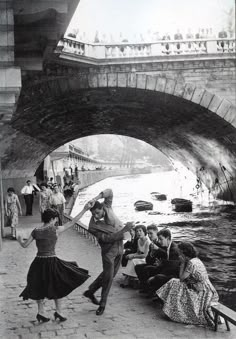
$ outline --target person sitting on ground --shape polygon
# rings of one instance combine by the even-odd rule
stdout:
[[[152,277],[147,280],[147,287],[149,291],[150,295],[153,295],[156,290],[158,289],[168,281],[173,278],[179,277],[179,269],[180,265],[179,256],[179,250],[177,245],[173,240],[172,242],[172,237],[170,229],[164,228],[158,232],[158,238],[159,242],[162,247],[166,248],[167,254],[167,259],[162,261],[157,270],[156,274]]]
[[[160,243],[158,241],[158,235],[157,237],[158,230],[157,226],[154,224],[152,224],[147,226],[147,230],[148,236],[151,242],[149,246],[149,250],[148,254],[146,258],[146,263],[139,264],[135,266],[135,271],[137,275],[140,282],[140,293],[148,292],[147,287],[147,281],[150,277],[155,275],[158,271],[158,268],[161,263],[162,259],[167,259],[167,253],[166,249],[160,247]]]
[[[132,228],[130,231],[131,239],[125,242],[124,244],[124,248],[125,250],[123,254],[122,261],[121,263],[122,267],[126,267],[128,262],[127,254],[128,255],[132,253],[136,253],[137,251],[138,242],[138,238],[135,231],[135,228]]]
[[[125,278],[123,282],[123,283],[119,285],[124,288],[130,285],[131,281],[138,277],[135,271],[135,267],[136,265],[141,263],[145,263],[145,259],[148,253],[149,249],[150,240],[146,237],[147,233],[147,231],[146,226],[142,225],[138,225],[135,227],[135,231],[137,235],[138,239],[138,245],[137,252],[135,253],[129,254],[126,256],[128,260],[127,266],[123,269],[123,275],[125,275]]]
[[[181,323],[208,326],[213,326],[214,324],[212,316],[211,306],[218,303],[218,294],[210,281],[205,267],[201,260],[197,256],[197,252],[194,246],[189,242],[181,242],[178,246],[180,253],[181,266],[180,267],[179,279],[175,278],[170,280],[156,292],[157,296],[163,301],[163,312],[172,320]]]

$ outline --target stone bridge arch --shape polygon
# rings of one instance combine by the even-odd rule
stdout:
[[[5,146],[3,158],[3,168],[5,177],[32,176],[37,167],[47,154],[63,144],[77,138],[97,134],[119,134],[129,136],[143,140],[154,146],[171,158],[180,161],[200,178],[210,189],[214,189],[216,183],[220,182],[218,189],[220,195],[226,199],[235,199],[236,155],[236,115],[235,108],[229,101],[219,97],[210,92],[191,83],[182,84],[174,80],[152,75],[129,73],[98,73],[43,77],[32,83],[25,80],[22,90],[17,109],[10,123],[5,129]]]

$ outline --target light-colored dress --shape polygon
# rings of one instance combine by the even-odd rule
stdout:
[[[52,193],[50,192],[52,191],[47,189],[46,191],[41,191],[40,194],[40,210],[42,214],[46,209],[50,208],[50,197]]]
[[[188,263],[185,272],[189,272],[191,274],[182,282],[178,279],[174,278],[169,281],[159,289],[158,289],[156,293],[160,299],[164,301],[163,311],[171,320],[182,323],[200,325],[213,325],[211,308],[210,306],[218,302],[218,294],[210,281],[205,267],[199,258],[192,258]]]
[[[13,227],[11,228],[16,228],[18,224],[18,209],[17,205],[18,197],[16,194],[12,194],[12,196],[7,195],[6,198],[7,210],[8,216],[8,220],[9,226]]]
[[[127,266],[123,268],[122,273],[127,276],[135,278],[137,277],[137,275],[135,271],[135,267],[136,265],[146,263],[146,259],[144,258],[136,258],[134,259],[128,260]],[[149,238],[146,238],[143,244],[141,244],[140,238],[138,241],[138,249],[137,253],[141,254],[144,253],[148,253],[150,242]]]

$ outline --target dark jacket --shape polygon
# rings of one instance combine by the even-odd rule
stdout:
[[[156,259],[157,259],[161,261],[165,259],[167,259],[167,253],[166,249],[160,247],[158,240],[154,240],[153,243],[158,246],[159,246],[159,249],[157,250],[152,250],[149,244],[149,250],[148,254],[146,258],[146,264],[151,265],[155,265]]]
[[[116,250],[123,253],[123,241],[124,235],[122,230],[123,226],[121,222],[117,217],[113,211],[112,206],[113,195],[112,190],[108,189],[101,192],[104,199],[103,208],[105,212],[104,220],[95,220],[94,217],[91,217],[88,230],[96,237],[102,250],[104,254],[112,250]]]
[[[179,257],[180,254],[179,251],[177,244],[174,242],[172,242],[170,247],[169,254],[169,259],[166,259],[162,260],[162,261],[157,274],[162,274],[167,275],[174,276],[178,277],[179,275],[180,262]]]
[[[133,239],[126,241],[124,245],[124,249],[129,251],[129,253],[136,253],[138,248],[138,239],[139,238],[135,237]]]

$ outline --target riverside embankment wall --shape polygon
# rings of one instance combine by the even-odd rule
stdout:
[[[79,189],[82,189],[98,182],[109,177],[127,175],[131,174],[131,169],[116,169],[114,170],[93,171],[91,171],[79,172],[79,181],[80,179]],[[77,195],[73,195],[67,202],[66,207],[66,214],[70,214],[74,205]]]
[[[97,171],[99,170],[83,171],[85,172],[80,171],[78,174],[80,182],[80,189],[86,187],[106,178],[114,176],[124,175],[131,174],[131,169],[125,168],[127,169],[102,170]],[[36,183],[36,178],[34,177],[20,177],[16,178],[11,178],[3,179],[3,192],[5,196],[8,187],[13,187],[18,195],[22,194],[20,193],[21,190],[26,183],[27,179],[32,181],[32,183]]]
[[[93,171],[89,171],[79,172],[80,188],[80,189],[84,188],[109,177],[117,176],[131,174],[131,169],[127,169],[117,169],[111,170]]]

